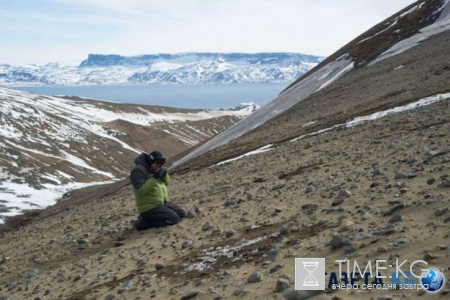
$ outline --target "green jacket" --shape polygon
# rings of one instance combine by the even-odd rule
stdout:
[[[149,167],[145,160],[145,154],[143,153],[135,159],[135,166],[130,174],[130,180],[133,186],[136,206],[139,213],[143,213],[159,205],[163,205],[168,199],[168,186],[170,182],[170,178],[167,172],[165,174],[161,179],[154,179],[154,172]]]
[[[168,199],[168,186],[170,182],[170,177],[167,172],[161,179],[156,179],[150,176],[139,189],[134,189],[134,193],[136,205],[137,209],[139,213],[143,213],[159,205],[163,205]]]

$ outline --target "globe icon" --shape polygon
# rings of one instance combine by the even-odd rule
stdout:
[[[425,289],[430,292],[435,292],[442,288],[442,287],[444,283],[444,278],[443,276],[438,270],[434,269],[429,269],[423,273],[421,278],[421,282]]]

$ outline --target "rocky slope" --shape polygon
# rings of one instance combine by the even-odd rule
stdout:
[[[0,85],[16,86],[25,85],[69,85],[118,84],[163,84],[167,83],[180,84],[225,83],[268,83],[291,82],[305,73],[322,61],[323,57],[293,53],[256,53],[252,54],[242,53],[184,53],[182,54],[163,54],[128,57],[116,55],[104,55],[92,54],[78,66],[65,66],[52,63],[42,66],[30,65],[26,66],[0,65]]]
[[[66,98],[50,97],[0,88],[0,217],[15,214],[24,209],[41,208],[51,204],[67,191],[101,182],[109,182],[126,177],[132,164],[132,158],[141,152],[158,148],[170,158],[208,139],[232,125],[255,110],[257,106],[252,104],[235,109],[211,111],[203,110],[187,110],[139,105],[118,104],[77,98]]]
[[[0,294],[11,299],[191,299],[283,299],[283,290],[293,288],[294,257],[326,257],[327,270],[338,272],[333,259],[356,259],[361,262],[376,258],[391,261],[397,257],[402,260],[424,259],[437,268],[448,278],[449,259],[450,139],[450,102],[447,98],[430,105],[391,115],[355,126],[336,128],[324,133],[278,144],[268,151],[246,157],[224,164],[172,177],[171,198],[189,211],[189,218],[173,227],[136,233],[130,229],[137,215],[129,186],[112,195],[68,207],[64,211],[5,234],[0,243],[1,263]],[[409,299],[446,299],[446,294],[433,295],[413,290],[360,290],[350,293],[343,291],[319,295],[315,299],[364,299],[382,297]]]

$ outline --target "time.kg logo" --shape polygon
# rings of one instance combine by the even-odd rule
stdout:
[[[295,290],[325,290],[325,258],[295,258]]]

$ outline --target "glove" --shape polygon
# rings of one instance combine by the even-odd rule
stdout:
[[[154,173],[153,177],[156,179],[161,179],[167,172],[167,170],[163,168],[161,168],[156,172]]]

